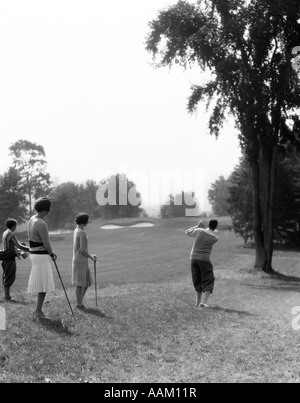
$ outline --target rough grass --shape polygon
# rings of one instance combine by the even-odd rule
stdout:
[[[300,382],[299,355],[300,334],[292,329],[292,307],[299,305],[299,281],[285,281],[259,274],[249,273],[253,263],[252,252],[241,247],[242,242],[229,232],[220,232],[221,243],[216,247],[213,258],[215,263],[217,282],[210,310],[194,310],[194,295],[191,283],[188,256],[192,241],[184,236],[184,230],[191,222],[174,220],[167,222],[158,222],[155,228],[99,232],[97,222],[89,229],[91,245],[102,259],[99,271],[100,285],[99,295],[100,309],[94,309],[94,291],[89,291],[87,303],[91,308],[87,313],[77,313],[75,321],[70,315],[59,285],[56,293],[50,297],[45,309],[50,320],[35,322],[30,315],[34,309],[34,300],[26,295],[24,291],[27,279],[27,263],[22,263],[14,292],[20,303],[16,305],[7,305],[8,327],[7,332],[0,332],[0,382],[192,382]],[[69,279],[69,263],[65,257],[60,259],[64,279]],[[54,242],[57,250],[67,249],[71,240],[67,237],[61,241]],[[289,261],[289,253],[276,256],[276,265]],[[68,290],[74,305],[73,290]]]

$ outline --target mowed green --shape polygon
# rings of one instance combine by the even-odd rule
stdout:
[[[117,230],[101,230],[101,221],[94,221],[89,227],[90,250],[98,255],[99,309],[95,309],[94,289],[89,290],[86,304],[90,309],[85,313],[76,313],[76,318],[72,320],[56,274],[57,292],[49,297],[44,309],[50,321],[34,322],[31,316],[34,309],[34,298],[27,296],[26,288],[30,271],[29,261],[20,261],[17,280],[13,293],[21,303],[17,305],[7,305],[7,332],[0,332],[0,382],[248,382],[300,382],[299,355],[299,345],[300,333],[292,329],[292,309],[299,304],[299,281],[273,278],[251,271],[254,259],[254,251],[243,248],[242,240],[226,229],[230,226],[228,219],[221,219],[220,241],[215,248],[212,257],[217,278],[215,293],[211,301],[212,310],[194,309],[194,292],[191,281],[189,255],[193,240],[185,236],[185,230],[196,222],[192,219],[156,220],[153,228],[129,228]],[[72,303],[75,304],[74,291],[71,287],[72,234],[53,238],[54,248],[59,257],[58,263]],[[275,257],[275,269],[297,275],[300,270],[296,252],[276,252]]]
[[[165,220],[155,219],[151,221],[156,225],[152,228],[126,228],[115,230],[101,230],[103,222],[99,220],[92,222],[87,229],[90,252],[98,256],[97,270],[99,275],[99,280],[102,285],[113,284],[154,282],[190,272],[189,257],[193,240],[185,235],[186,229],[198,223],[196,219],[183,219]],[[58,256],[57,263],[67,287],[71,285],[71,276],[73,245],[73,234],[52,236],[53,249]],[[30,270],[30,259],[19,262],[18,279],[15,286],[17,290],[24,290],[27,286]],[[128,220],[115,220],[109,223],[124,225],[136,222],[136,220]],[[230,228],[230,219],[224,218],[220,222],[221,228]],[[217,255],[223,255],[222,249],[226,250],[228,244],[221,241]],[[235,242],[238,246],[241,241]],[[59,288],[60,283],[56,281]],[[93,269],[93,263],[90,268]]]

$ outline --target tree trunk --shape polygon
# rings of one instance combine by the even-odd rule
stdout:
[[[278,147],[276,143],[272,150],[271,156],[270,173],[270,192],[268,214],[268,231],[266,235],[266,239],[265,243],[267,256],[267,264],[264,271],[271,274],[275,272],[272,267],[273,254],[274,250],[274,214],[275,210],[276,190],[277,169],[278,159]]]
[[[29,190],[28,194],[29,200],[29,215],[31,219],[33,213],[32,204],[32,193],[30,189]]]
[[[276,179],[277,157],[277,145],[272,146],[268,145],[262,145],[261,150],[260,161],[258,165],[259,167],[259,174],[260,196],[256,196],[260,198],[260,208],[261,220],[260,224],[262,241],[262,245],[258,245],[258,249],[264,249],[263,258],[260,262],[260,269],[267,273],[271,274],[275,272],[272,267],[273,254],[274,248],[273,242],[274,228],[274,210],[276,190]],[[259,255],[262,254],[261,250],[258,250]],[[255,212],[255,217],[258,215]]]
[[[264,240],[262,228],[262,216],[261,212],[260,191],[260,174],[259,165],[258,161],[253,161],[251,165],[252,194],[253,208],[253,220],[254,238],[256,253],[255,268],[262,270],[265,266],[267,257],[266,256],[266,252],[264,246]]]
[[[274,215],[276,196],[276,189],[278,150],[277,141],[272,144],[265,145],[261,144],[259,148],[261,153],[255,152],[255,157],[253,156],[250,166],[251,170],[252,192],[253,218],[254,237],[256,253],[255,268],[270,274],[275,273],[272,266],[274,247]]]
[[[30,218],[32,215],[32,200],[31,193],[29,193],[29,212]]]
[[[26,180],[27,184],[28,200],[29,206],[29,218],[33,217],[32,216],[32,193],[30,180],[28,176],[27,176]]]

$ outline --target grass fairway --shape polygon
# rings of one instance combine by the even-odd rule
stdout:
[[[28,261],[20,261],[17,281],[12,294],[21,302],[17,305],[7,305],[7,332],[0,332],[0,382],[206,382],[300,382],[299,354],[300,334],[292,329],[292,309],[299,304],[299,281],[287,281],[249,272],[253,264],[253,251],[242,248],[242,241],[229,231],[220,230],[220,242],[215,248],[212,258],[215,266],[216,288],[211,302],[212,310],[194,310],[194,293],[190,276],[189,254],[193,240],[185,236],[184,231],[195,222],[189,219],[164,221],[154,220],[155,228],[132,228],[108,231],[100,230],[101,222],[95,222],[89,227],[90,249],[100,257],[98,268],[100,310],[94,309],[94,290],[89,290],[87,304],[91,309],[86,313],[78,313],[75,321],[70,315],[58,281],[56,293],[50,297],[44,311],[51,320],[39,323],[32,320],[31,315],[34,309],[34,300],[25,293],[30,270]],[[72,234],[53,239],[55,250],[59,257],[58,261],[66,285],[70,287],[70,264],[72,253]],[[297,252],[276,252],[274,266],[278,270],[300,276],[300,266]],[[69,287],[69,294],[74,305],[74,291]],[[225,219],[220,225],[225,230],[227,223]]]

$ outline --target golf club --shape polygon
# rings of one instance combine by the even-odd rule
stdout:
[[[66,297],[71,311],[74,318],[75,316],[74,312],[73,310],[69,299],[63,282],[59,271],[58,266],[55,260],[54,262],[55,266],[60,280]]]
[[[97,288],[97,264],[98,263],[94,262],[94,268],[95,284],[95,293],[96,303],[96,307],[98,307],[98,303]]]

